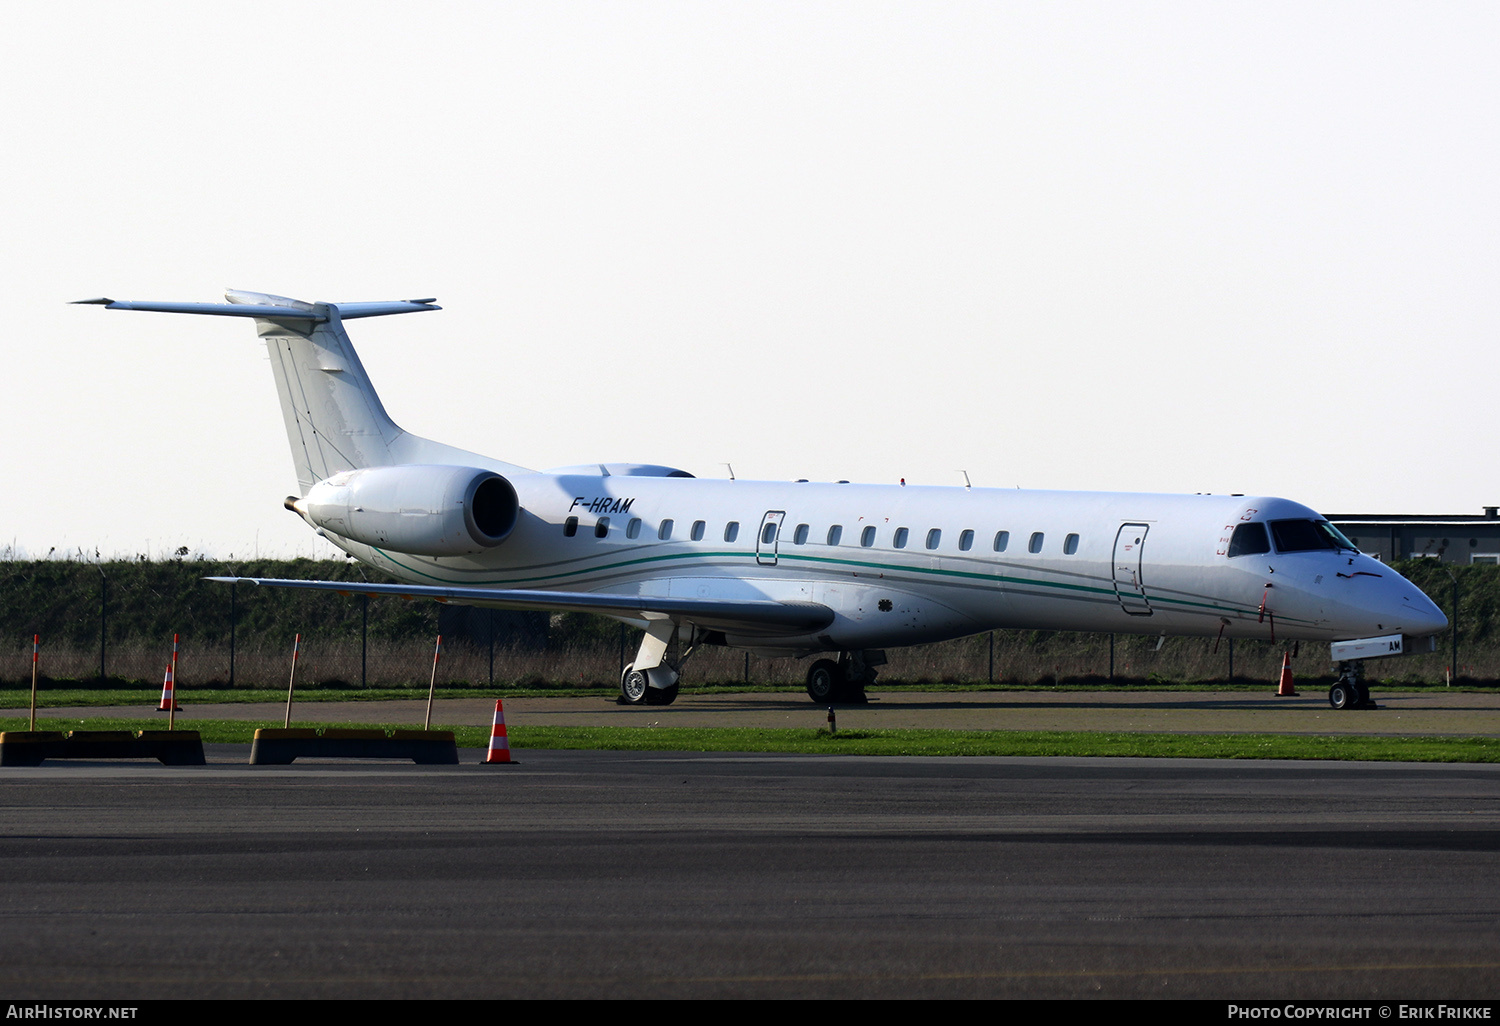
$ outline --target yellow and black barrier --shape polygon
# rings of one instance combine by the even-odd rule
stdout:
[[[312,728],[260,728],[255,732],[249,764],[272,765],[289,764],[299,757],[360,759],[365,758],[392,759],[408,759],[418,764],[458,764],[454,734],[450,731],[412,730],[395,730],[389,733],[378,729]]]
[[[0,731],[0,766],[37,766],[47,759],[155,759],[165,765],[205,765],[201,737],[197,731],[172,730],[114,731],[73,730],[69,731]]]

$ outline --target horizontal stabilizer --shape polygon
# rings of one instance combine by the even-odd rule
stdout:
[[[329,318],[312,304],[293,306],[242,303],[224,304],[142,301],[116,301],[105,297],[74,302],[76,305],[98,305],[113,309],[223,316],[248,317],[286,321],[324,322]],[[384,301],[341,304],[321,304],[336,309],[341,320],[442,309],[431,300]]]
[[[815,632],[827,626],[835,618],[831,609],[819,603],[764,600],[719,600],[536,590],[505,590],[477,587],[451,587],[335,581],[210,577],[209,581],[331,591],[346,595],[393,595],[410,600],[421,599],[503,609],[579,612],[647,620],[665,619],[738,635],[779,636]]]
[[[360,318],[441,309],[432,298],[418,300],[345,303],[335,304],[342,320],[348,320]]]

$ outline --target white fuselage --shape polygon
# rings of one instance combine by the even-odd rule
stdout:
[[[1423,635],[1443,628],[1443,615],[1413,584],[1371,558],[1347,549],[1228,556],[1228,536],[1240,522],[1320,518],[1312,509],[1283,499],[1235,496],[1068,492],[706,480],[687,478],[564,474],[512,474],[522,511],[513,533],[498,547],[474,556],[430,557],[392,552],[324,534],[347,551],[411,584],[604,592],[675,598],[805,600],[830,607],[835,620],[821,631],[773,638],[727,636],[727,643],[764,652],[794,653],[891,647],[943,640],[998,628],[1016,628],[1327,641],[1401,633]]]
[[[300,490],[286,502],[333,543],[435,600],[603,613],[646,629],[635,669],[659,672],[669,632],[692,627],[734,646],[772,653],[851,652],[943,640],[999,627],[1333,641],[1431,635],[1447,626],[1445,616],[1412,583],[1354,548],[1310,508],[1264,497],[1068,492],[702,480],[660,466],[586,465],[543,473],[412,435],[390,420],[342,325],[348,319],[436,310],[431,300],[343,304],[311,303],[257,293],[230,292],[226,304],[89,300],[109,308],[253,318],[270,357]],[[265,581],[276,586],[345,590],[338,582]],[[651,680],[651,688],[669,688],[676,677]]]

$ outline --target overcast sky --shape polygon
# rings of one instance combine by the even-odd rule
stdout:
[[[1473,512],[1498,501],[1494,418],[1500,315],[1500,5],[1357,3],[325,3],[8,5],[3,88],[5,369],[2,540],[26,552],[333,554],[279,504],[296,485],[265,352],[249,323],[67,306],[80,297],[219,301],[226,286],[329,301],[437,296],[444,312],[352,323],[351,334],[393,418],[414,432],[537,469],[597,460],[669,463],[701,476],[891,482],[1037,488],[1276,493],[1330,512]]]

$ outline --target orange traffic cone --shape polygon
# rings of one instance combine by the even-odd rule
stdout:
[[[1276,693],[1277,697],[1295,697],[1299,694],[1296,692],[1290,664],[1290,653],[1284,653],[1284,659],[1280,677],[1279,687]]]
[[[174,678],[172,666],[168,663],[165,673],[161,701],[157,711],[180,711],[181,707],[174,702]]]
[[[484,764],[511,764],[502,701],[497,698],[495,708],[492,734],[487,755]]]

